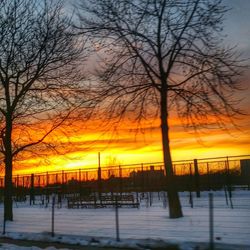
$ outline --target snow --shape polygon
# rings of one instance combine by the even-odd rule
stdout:
[[[209,242],[209,213],[208,192],[202,192],[200,198],[193,197],[194,208],[189,207],[189,192],[181,192],[180,194],[184,217],[176,219],[168,219],[168,212],[163,203],[163,195],[153,194],[153,199],[152,206],[149,206],[147,199],[141,200],[140,208],[119,208],[119,223],[120,241],[116,241],[115,209],[111,208],[85,209],[67,209],[66,200],[61,208],[55,208],[55,236],[51,238],[51,204],[46,208],[40,205],[40,201],[35,205],[29,206],[28,202],[14,204],[14,221],[6,223],[6,236],[15,239],[24,239],[75,244],[84,246],[115,247],[127,247],[139,249],[145,249],[153,246],[163,247],[169,244],[177,244],[184,250],[191,249],[195,246],[205,247]],[[219,191],[213,192],[214,196],[214,241],[217,247],[220,246],[220,249],[232,249],[250,249],[250,191],[246,190],[233,191],[233,196],[232,200],[233,208],[227,204],[224,191]],[[3,218],[3,206],[1,203],[0,208],[0,218]],[[15,249],[15,246],[7,248],[3,245],[0,249]],[[36,247],[32,248],[16,248],[19,249],[40,249]],[[0,228],[4,228],[1,221]]]
[[[41,249],[46,250],[60,250],[57,248],[53,247],[41,248],[34,246],[29,247],[21,246],[12,244],[8,244],[4,243],[0,246],[0,249],[7,250],[43,250]],[[69,249],[63,248],[59,249],[61,250],[67,250]]]

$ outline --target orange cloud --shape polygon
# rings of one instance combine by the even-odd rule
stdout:
[[[121,124],[114,130],[104,127],[102,121],[96,120],[86,125],[79,121],[74,126],[67,134],[57,131],[55,135],[47,138],[48,141],[52,140],[60,154],[56,154],[52,151],[46,151],[46,149],[41,147],[41,150],[44,150],[42,154],[35,154],[24,153],[20,159],[15,164],[15,172],[20,174],[25,173],[72,169],[86,168],[98,166],[98,152],[101,152],[101,166],[108,165],[108,158],[115,158],[119,164],[128,164],[148,162],[157,162],[162,161],[161,136],[160,132],[159,121],[152,121],[146,124],[142,128],[142,132],[135,133],[137,125],[128,120]],[[172,154],[173,160],[180,160],[211,157],[250,154],[250,138],[249,117],[245,117],[241,122],[242,130],[233,129],[229,123],[230,135],[226,131],[215,129],[207,130],[206,133],[201,133],[197,140],[196,135],[182,129],[180,121],[176,118],[171,121],[171,128],[170,133]]]

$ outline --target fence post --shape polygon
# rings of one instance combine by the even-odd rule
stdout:
[[[207,161],[207,172],[208,186],[209,190],[211,190],[210,176],[209,164]]]
[[[100,152],[98,152],[98,173],[97,171],[98,177],[98,190],[99,198],[101,201],[102,186],[102,176],[101,176],[102,174],[101,169],[100,156]]]
[[[115,210],[116,224],[116,241],[120,241],[119,226],[119,221],[118,206],[118,198],[116,195],[115,200]]]
[[[123,190],[123,182],[122,169],[120,165],[119,166],[119,182],[120,190],[120,194],[122,194]]]
[[[190,175],[190,179],[189,183],[190,181],[189,190],[190,188],[189,193],[189,202],[191,206],[191,208],[193,208],[193,204],[192,189],[192,181],[193,183],[192,173],[191,162],[189,168]]]
[[[81,169],[79,169],[79,183],[81,183]]]
[[[230,173],[230,169],[228,157],[227,158],[227,159],[225,163],[226,169],[226,183],[229,199],[231,208],[233,208],[232,197],[232,186]]]
[[[142,162],[141,164],[141,168],[142,176],[142,191],[144,194],[145,190],[145,176],[143,175],[145,175],[144,171],[144,167]]]
[[[54,212],[55,208],[55,195],[53,195],[52,200],[52,225],[51,223],[52,227],[51,232],[51,236],[54,237],[54,214],[55,210]]]
[[[151,208],[153,201],[153,194],[150,190],[149,195],[149,204]]]
[[[213,205],[213,193],[209,193],[209,227],[210,243],[210,248],[208,249],[213,250],[214,250],[214,226],[213,219],[214,221],[213,208],[214,208]]]
[[[49,186],[49,175],[47,170],[46,175],[46,186]]]
[[[5,215],[4,213],[3,224],[3,233],[1,234],[5,235],[6,231],[6,222]]]
[[[195,179],[196,193],[196,197],[199,198],[200,198],[200,189],[199,176],[198,163],[197,159],[194,159],[194,163]]]
[[[42,176],[38,175],[38,187],[40,188],[41,187],[41,183],[40,178]]]
[[[62,176],[62,186],[64,183],[64,170],[63,169],[61,174]]]
[[[30,193],[30,207],[33,202],[33,206],[35,202],[34,187],[34,174],[31,174],[31,178]]]

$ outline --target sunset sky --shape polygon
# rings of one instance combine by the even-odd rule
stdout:
[[[98,163],[98,151],[101,155],[101,165],[104,166],[111,164],[124,164],[162,161],[161,140],[159,125],[159,121],[149,121],[143,131],[135,133],[136,124],[126,121],[118,126],[115,132],[110,124],[110,131],[102,126],[102,121],[92,122],[96,124],[88,127],[80,122],[76,124],[72,133],[68,130],[70,136],[65,139],[61,133],[60,140],[70,144],[71,151],[62,155],[49,154],[46,158],[38,156],[27,157],[25,160],[21,160],[16,163],[19,173],[29,172],[72,169],[86,168],[91,167],[97,167]],[[239,128],[237,129],[228,123],[228,131],[224,130],[211,129],[203,132],[198,135],[184,130],[177,118],[172,117],[170,134],[172,154],[173,160],[181,160],[198,158],[240,155],[250,155],[250,118],[249,114],[250,110],[250,69],[248,69],[242,79],[242,83],[246,90],[239,92],[239,98],[242,98],[241,106],[247,115],[239,118],[236,122]],[[225,33],[228,34],[226,41],[229,45],[237,45],[244,58],[250,58],[250,1],[246,0],[226,0],[223,2],[233,9],[226,15],[225,24]]]

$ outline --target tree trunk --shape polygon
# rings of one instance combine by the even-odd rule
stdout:
[[[4,219],[7,220],[12,221],[13,219],[12,202],[12,160],[7,159],[7,157],[6,156],[5,169],[5,181],[4,198]]]
[[[6,118],[6,132],[4,140],[5,150],[5,179],[4,198],[4,220],[7,220],[12,221],[13,219],[12,198],[12,167],[13,169],[12,162],[12,148],[11,141],[12,127],[12,123],[11,118]]]
[[[164,165],[166,173],[167,181],[167,191],[168,195],[169,211],[169,217],[172,218],[176,218],[183,217],[181,206],[177,190],[176,188],[175,177],[173,170],[170,150],[169,131],[168,120],[167,101],[167,97],[165,93],[167,92],[163,91],[164,93],[161,94],[161,127],[162,139],[163,153]]]

